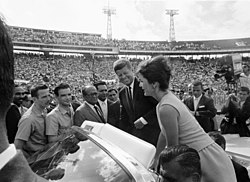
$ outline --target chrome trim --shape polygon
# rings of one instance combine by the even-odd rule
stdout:
[[[92,132],[82,128],[80,129],[84,132],[82,133],[87,136],[91,141],[101,148],[105,152],[122,167],[122,168],[134,181],[135,182],[155,182],[157,178],[156,175],[154,179],[153,175],[155,173],[153,173],[147,169],[135,159],[124,151],[110,142],[103,140],[103,139]]]

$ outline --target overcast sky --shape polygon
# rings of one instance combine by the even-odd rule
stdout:
[[[112,37],[117,39],[136,40],[153,40],[157,41],[164,40],[169,40],[169,35],[170,17],[166,13],[166,9],[178,9],[179,14],[174,16],[175,36],[177,41],[188,40],[203,40],[250,37],[250,0],[238,0],[232,1],[218,0],[214,1],[208,0],[202,0],[198,1],[192,0],[109,0],[109,4],[111,8],[115,9],[116,14],[112,16]],[[17,26],[55,30],[102,34],[103,37],[106,38],[107,26],[107,15],[103,14],[103,8],[108,5],[108,0],[0,0],[0,12],[5,18],[7,24]]]

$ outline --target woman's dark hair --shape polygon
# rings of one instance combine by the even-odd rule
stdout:
[[[163,56],[157,56],[150,59],[142,62],[138,65],[137,74],[140,73],[143,77],[147,79],[149,83],[153,83],[158,82],[160,90],[164,91],[169,88],[169,84],[171,76],[171,69],[169,65],[167,64],[168,60],[168,59]]]

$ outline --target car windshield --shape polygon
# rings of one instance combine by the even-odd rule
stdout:
[[[36,157],[33,162],[29,162],[32,169],[35,172],[39,175],[49,180],[64,182],[76,182],[80,181],[89,182],[126,182],[133,181],[129,175],[122,169],[116,161],[112,159],[109,155],[93,142],[89,139],[86,138],[82,140],[75,142],[75,137],[67,137],[64,141],[56,143],[45,152]]]

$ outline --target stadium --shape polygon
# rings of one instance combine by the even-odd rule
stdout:
[[[237,39],[225,30],[225,37],[219,38],[216,30],[234,29],[243,28],[223,18],[223,14],[219,15],[225,25],[220,22],[214,24],[214,30],[205,31],[210,26],[204,26],[204,22],[214,21],[219,12],[207,19],[209,13],[205,9],[228,11],[228,16],[232,12],[226,8],[231,4],[223,3],[212,8],[206,2],[198,3],[203,10],[196,9],[199,20],[204,19],[200,24],[192,25],[192,30],[183,30],[192,10],[186,11],[186,19],[181,17],[179,22],[174,22],[174,17],[180,13],[178,9],[165,9],[165,15],[169,18],[169,36],[166,40],[163,36],[167,31],[163,28],[166,24],[159,26],[163,21],[156,10],[151,12],[147,11],[162,6],[156,3],[151,6],[150,1],[134,2],[134,6],[129,13],[123,13],[132,23],[124,22],[124,27],[116,20],[111,25],[111,16],[116,15],[116,9],[110,7],[108,2],[108,6],[102,9],[105,16],[106,36],[100,31],[88,31],[68,30],[45,26],[30,26],[26,23],[6,23],[6,27],[13,44],[14,56],[14,72],[15,84],[13,100],[6,115],[7,136],[10,143],[8,130],[16,129],[13,133],[13,142],[16,148],[22,150],[25,157],[34,173],[46,179],[70,180],[79,179],[87,179],[91,181],[109,181],[114,177],[114,181],[155,181],[161,181],[165,178],[158,170],[164,167],[156,165],[159,156],[158,151],[176,144],[185,144],[189,147],[193,147],[200,157],[198,161],[204,164],[210,162],[207,169],[200,169],[205,178],[211,177],[210,181],[214,181],[217,175],[211,174],[211,168],[218,170],[219,179],[234,178],[234,174],[225,175],[216,158],[225,155],[222,161],[226,170],[231,171],[232,167],[227,155],[231,155],[233,159],[245,168],[246,179],[250,176],[249,147],[244,146],[249,143],[250,129],[249,107],[250,103],[250,35],[242,34],[243,30],[236,33]],[[91,15],[81,22],[81,16],[63,21],[69,28],[76,21],[80,27],[95,25],[104,25],[103,21],[95,17],[94,8],[100,8],[100,4],[96,3],[89,12],[87,7],[76,7],[75,12],[85,11]],[[209,131],[224,135],[227,142],[227,150],[211,151],[218,147],[208,135]],[[198,39],[190,40],[175,37],[175,25],[185,37],[197,35]],[[66,12],[71,8],[61,9],[60,2],[57,8],[63,11],[54,11],[57,18],[62,12],[66,15],[71,15],[73,11]],[[41,19],[36,19],[33,23],[43,19],[52,19],[56,23],[48,9],[48,14],[42,12]],[[116,38],[119,32],[128,32],[128,38]],[[29,140],[36,135],[39,139],[27,147]],[[154,33],[155,40],[147,40],[147,33]],[[109,92],[113,88],[115,100],[110,99]],[[14,125],[11,116],[14,111],[17,116]],[[149,60],[153,61],[144,66],[139,63]],[[112,32],[112,28],[114,24],[121,27]],[[102,160],[108,155],[114,162],[110,160]],[[120,68],[119,61],[127,63]],[[125,4],[118,12],[126,10]],[[135,16],[134,11],[139,12],[139,18]],[[209,155],[203,153],[203,148],[208,151]],[[194,30],[200,28],[201,35]],[[154,58],[159,58],[157,63],[153,62]],[[23,13],[33,15],[28,10]],[[117,165],[124,170],[116,170]],[[87,169],[93,163],[97,165]],[[144,146],[143,150],[135,147]],[[123,31],[126,24],[129,28]],[[202,161],[206,155],[210,157]],[[134,166],[140,167],[135,171]],[[208,31],[211,35],[205,36]],[[42,5],[46,8],[47,4]],[[139,150],[143,151],[140,155]],[[97,155],[102,153],[101,157]]]

